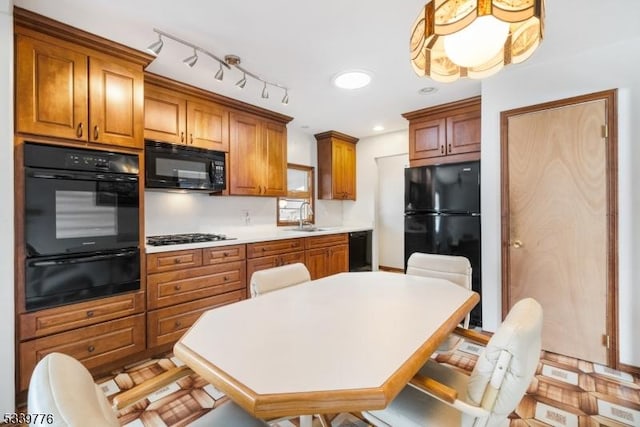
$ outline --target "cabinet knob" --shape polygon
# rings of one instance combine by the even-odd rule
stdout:
[[[95,347],[93,345],[89,345],[87,349],[89,353],[91,353],[95,351]]]
[[[267,249],[264,247],[262,247],[261,250],[263,252]]]
[[[175,321],[175,328],[181,328],[182,326],[182,325],[181,321]]]
[[[190,133],[190,144],[193,144],[193,135],[194,134]]]
[[[451,153],[452,151],[452,145],[453,144],[449,143],[448,148],[448,152]]]
[[[228,276],[224,276],[223,279],[225,282],[228,281],[229,281],[229,277]]]
[[[80,122],[77,127],[76,132],[77,137],[80,138],[83,136],[83,124],[84,123]]]
[[[223,257],[228,257],[229,256],[228,252],[223,252]]]
[[[177,291],[181,290],[181,285],[176,285],[175,284],[174,289]]]
[[[86,312],[86,316],[89,318],[93,317],[94,315],[94,311],[92,310],[90,310]]]
[[[175,258],[174,261],[175,264],[179,264],[181,263],[181,259],[179,258]]]
[[[94,127],[94,140],[98,140],[99,136],[99,126],[97,125],[95,126]]]
[[[511,244],[512,247],[516,249],[518,249],[524,246],[522,242],[523,241],[518,240],[514,240]]]
[[[184,131],[180,132],[180,142],[183,143],[184,143]]]

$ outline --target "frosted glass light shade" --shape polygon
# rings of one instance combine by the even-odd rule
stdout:
[[[476,18],[470,25],[457,32],[444,37],[444,48],[445,52],[452,62],[463,67],[474,67],[479,66],[487,62],[496,56],[503,47],[506,40],[509,34],[509,24],[489,15]]]

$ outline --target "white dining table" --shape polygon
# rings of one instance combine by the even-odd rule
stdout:
[[[429,358],[437,347],[479,301],[478,294],[446,280],[386,272],[359,272],[338,274],[206,311],[174,346],[175,355],[195,371],[251,414],[264,419],[303,415],[303,424],[311,425],[309,415],[382,409],[393,399]]]

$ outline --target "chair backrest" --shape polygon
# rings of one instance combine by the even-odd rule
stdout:
[[[307,282],[311,280],[310,274],[305,265],[301,263],[295,263],[254,272],[251,277],[250,284],[251,296],[255,297],[273,291],[287,287]]]
[[[541,305],[533,298],[525,298],[515,304],[489,342],[483,353],[479,357],[470,377],[467,392],[467,397],[470,402],[483,407],[491,413],[484,425],[489,426],[496,426],[501,424],[516,407],[524,395],[535,373],[540,357],[543,314]]]
[[[471,274],[472,272],[470,263],[467,258],[460,256],[421,253],[415,252],[408,259],[406,274],[445,279],[464,287],[471,289]]]
[[[61,353],[51,353],[44,357],[36,366],[30,381],[28,396],[28,409],[30,413],[52,414],[53,423],[48,425],[59,427],[78,427],[85,426],[108,427],[119,427],[119,422],[106,397],[96,385],[89,371],[76,359]]]

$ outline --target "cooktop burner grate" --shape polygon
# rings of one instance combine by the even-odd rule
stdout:
[[[151,236],[147,237],[147,244],[154,246],[172,245],[215,241],[228,240],[232,240],[235,238],[230,238],[223,234],[195,233],[187,233],[185,234],[162,235],[156,236]]]

